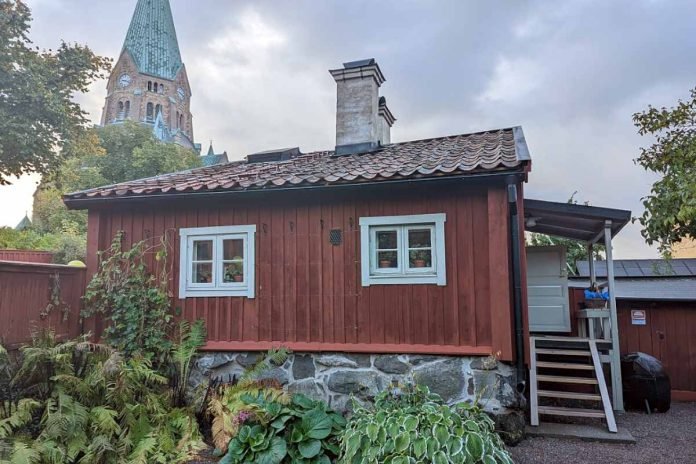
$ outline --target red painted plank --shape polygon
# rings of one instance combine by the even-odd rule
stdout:
[[[506,191],[502,188],[490,188],[488,192],[489,243],[490,277],[491,285],[490,289],[491,303],[490,313],[492,322],[491,327],[492,344],[495,350],[501,352],[500,359],[509,361],[513,359],[511,298],[509,252],[509,221]]]
[[[296,341],[303,342],[310,342],[309,329],[311,324],[309,306],[310,308],[309,279],[309,274],[310,270],[308,252],[309,254],[309,214],[307,206],[300,206],[297,211],[296,222],[296,261],[295,265],[297,296],[296,319]]]
[[[281,303],[281,309],[285,316],[285,334],[283,339],[293,342],[297,340],[297,275],[296,270],[297,256],[296,252],[297,248],[297,212],[296,208],[286,206],[283,211],[284,221],[283,227],[284,233],[284,257],[282,270],[284,282],[284,289],[285,295]]]
[[[364,344],[306,343],[296,342],[290,343],[283,341],[264,341],[260,342],[208,342],[201,350],[206,351],[265,351],[272,348],[285,347],[296,352],[327,352],[338,351],[358,353],[385,353],[418,354],[464,355],[481,356],[490,354],[492,347],[488,346],[462,346],[440,345],[398,344]]]

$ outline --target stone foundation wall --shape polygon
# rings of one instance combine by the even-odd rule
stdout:
[[[360,402],[368,402],[378,393],[389,387],[393,381],[425,384],[449,403],[478,400],[483,408],[493,414],[503,414],[520,407],[515,389],[516,377],[513,367],[490,358],[478,357],[457,357],[422,355],[379,355],[332,353],[295,353],[283,365],[274,367],[266,372],[261,378],[274,378],[293,392],[300,392],[316,399],[322,399],[335,409],[341,411],[349,410],[351,394]],[[260,357],[259,353],[208,352],[200,355],[195,364],[192,380],[196,383],[218,377],[225,379],[240,375],[246,367],[254,364]]]

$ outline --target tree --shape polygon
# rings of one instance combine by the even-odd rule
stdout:
[[[639,134],[653,136],[655,142],[646,148],[641,148],[641,154],[635,161],[642,167],[661,176],[652,186],[650,194],[643,198],[644,212],[638,220],[643,227],[642,234],[648,244],[656,243],[663,254],[669,254],[673,245],[684,239],[696,239],[696,89],[693,89],[688,101],[679,100],[676,106],[669,108],[663,107],[658,109],[649,105],[647,110],[633,114],[633,120]]]
[[[86,114],[73,99],[73,94],[86,92],[89,84],[110,69],[111,60],[96,55],[86,46],[62,43],[56,51],[48,50],[41,51],[32,45],[28,37],[31,19],[30,9],[20,0],[0,0],[0,185],[9,183],[7,176],[34,172],[47,174],[61,165],[60,149],[84,129],[87,123]]]
[[[157,140],[150,127],[127,120],[122,124],[86,129],[64,146],[61,166],[45,177],[34,196],[34,225],[25,235],[33,238],[24,240],[27,248],[53,250],[55,262],[67,262],[73,259],[84,260],[86,241],[87,216],[85,211],[69,211],[62,202],[62,196],[70,192],[197,167],[202,163],[196,152],[176,145],[163,143]]]
[[[97,129],[100,144],[106,152],[106,156],[98,159],[92,159],[90,164],[98,168],[106,184],[117,183],[142,177],[139,172],[132,168],[133,154],[136,148],[144,146],[148,142],[155,142],[151,127],[131,121],[125,121],[124,123],[105,126]],[[99,185],[91,185],[96,188]]]

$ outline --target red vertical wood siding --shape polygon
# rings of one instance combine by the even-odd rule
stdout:
[[[53,328],[60,339],[74,338],[81,333],[80,319],[81,299],[85,289],[85,269],[65,266],[34,263],[0,262],[0,343],[7,348],[16,348],[31,341],[31,332],[43,328]],[[45,319],[40,316],[49,303],[56,274],[59,280],[61,300],[67,304],[70,310],[67,320],[63,321],[63,313],[58,309],[51,311]]]
[[[670,377],[673,390],[696,392],[696,302],[668,302],[630,301],[624,300],[618,302],[618,312],[620,345],[622,354],[639,351],[649,354],[659,359],[662,363]],[[646,325],[631,325],[631,309],[645,310],[647,315]]]
[[[174,301],[187,319],[205,318],[208,326],[208,350],[251,350],[283,345],[295,350],[464,354],[489,354],[500,350],[502,360],[511,360],[513,355],[509,241],[509,218],[505,187],[501,185],[461,186],[442,189],[415,187],[364,192],[267,193],[263,198],[233,196],[219,200],[160,202],[144,205],[114,206],[90,213],[88,243],[89,269],[96,269],[95,252],[107,248],[113,236],[121,229],[125,232],[125,247],[146,237],[155,240],[166,234],[170,245],[171,289],[176,298],[178,290],[179,228],[230,225],[256,224],[256,298],[191,298]],[[368,216],[420,214],[446,213],[445,234],[446,238],[447,286],[425,285],[389,285],[361,286],[359,217]],[[330,229],[341,229],[344,240],[337,247],[329,243]]]

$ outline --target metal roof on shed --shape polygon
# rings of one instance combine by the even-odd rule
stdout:
[[[696,277],[656,278],[619,278],[615,279],[615,290],[617,299],[628,300],[678,301],[696,301]],[[587,278],[572,278],[568,281],[570,286],[576,288],[589,288],[589,281]]]
[[[659,259],[623,259],[614,261],[615,278],[665,277],[696,277],[696,259],[673,259],[669,260]],[[589,277],[589,265],[588,261],[585,260],[576,262],[579,276],[584,277]],[[606,261],[595,261],[595,272],[598,277],[606,277],[607,273]],[[696,288],[696,279],[692,283]]]

